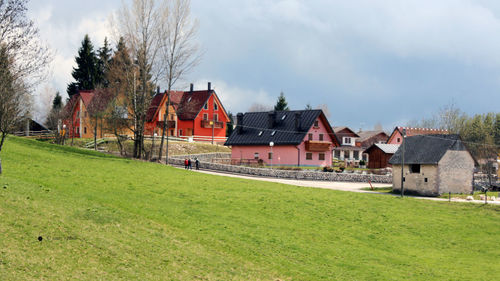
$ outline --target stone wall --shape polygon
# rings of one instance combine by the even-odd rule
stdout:
[[[203,157],[208,157],[208,155],[203,156],[204,155],[176,156],[168,161],[170,164],[183,166],[185,157],[189,157],[193,160],[196,156],[200,161],[200,169],[205,170],[210,170],[233,173],[269,177],[291,179],[332,181],[355,182],[366,182],[370,181],[374,183],[383,183],[392,184],[392,176],[388,175],[377,175],[365,174],[367,175],[352,173],[343,173],[311,171],[304,171],[284,170],[261,168],[254,168],[250,167],[221,164],[211,163],[207,161],[202,161]]]
[[[472,192],[473,187],[474,161],[468,151],[456,151],[448,150],[440,161],[438,166],[439,176],[439,194],[451,192],[452,193],[468,193]]]
[[[404,184],[404,190],[422,195],[431,196],[435,196],[439,195],[438,178],[438,170],[437,165],[420,165],[420,173],[410,173],[410,165],[404,165],[404,175],[405,179]],[[393,190],[400,191],[401,187],[401,165],[393,165]]]

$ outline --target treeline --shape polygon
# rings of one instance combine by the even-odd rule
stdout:
[[[413,121],[409,122],[408,126],[413,127],[423,127],[430,128],[445,129],[454,134],[459,134],[474,155],[478,160],[491,159],[496,159],[497,155],[500,151],[500,113],[491,112],[482,114],[476,114],[471,116],[467,114],[453,104],[451,104],[442,108],[431,117],[423,119],[419,121]]]

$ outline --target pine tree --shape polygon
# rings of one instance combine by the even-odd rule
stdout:
[[[98,81],[98,59],[95,53],[93,45],[87,33],[84,38],[81,46],[78,52],[78,55],[75,59],[77,67],[73,69],[72,75],[76,82],[70,83],[67,88],[68,94],[70,98],[74,94],[79,90],[94,90]]]
[[[62,108],[62,98],[59,92],[60,91],[56,92],[56,95],[53,100],[52,107],[53,110],[58,110]]]
[[[500,146],[500,113],[497,113],[496,115],[495,126],[495,130],[494,135],[495,143],[499,148]]]
[[[226,137],[229,137],[232,133],[234,129],[233,126],[234,124],[233,115],[229,110],[227,113],[229,117],[230,121],[227,124],[226,133]]]
[[[307,105],[306,103],[305,110],[312,110],[313,109],[310,103],[308,103]]]
[[[286,100],[283,92],[281,92],[279,97],[278,98],[276,105],[274,106],[274,110],[277,111],[287,111],[289,110],[287,101]]]
[[[101,87],[106,88],[109,86],[109,82],[107,79],[107,73],[108,73],[112,55],[112,51],[109,45],[107,37],[106,37],[104,41],[104,45],[100,48],[98,53],[97,70],[97,78],[96,85],[100,85]]]

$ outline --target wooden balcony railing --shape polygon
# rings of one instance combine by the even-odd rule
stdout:
[[[168,120],[167,122],[168,128],[170,128],[171,129],[176,127],[176,121],[172,120]],[[163,120],[159,122],[157,124],[158,129],[159,128],[163,128]]]
[[[222,129],[223,127],[223,122],[219,121],[205,120],[201,120],[201,127],[204,128],[212,128],[212,122],[214,122],[214,128],[218,129]]]
[[[305,144],[306,150],[309,151],[316,152],[320,152],[329,151],[330,149],[331,144],[330,142],[322,141],[306,141]]]

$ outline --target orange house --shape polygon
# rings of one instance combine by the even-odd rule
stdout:
[[[387,144],[400,144],[402,143],[403,135],[403,130],[405,130],[406,134],[407,137],[419,135],[440,134],[448,134],[450,133],[446,130],[437,129],[423,128],[400,127],[399,127],[397,127],[393,130],[392,134],[388,137]]]
[[[190,90],[185,92],[176,91],[172,91],[170,98],[171,102],[170,115],[167,119],[169,123],[169,130],[166,135],[192,139],[196,141],[207,141],[224,142],[226,139],[226,130],[227,124],[230,120],[222,104],[215,91],[211,89],[211,83],[208,83],[208,89],[204,90],[194,91],[192,83]],[[163,124],[165,110],[167,102],[167,97],[166,93],[160,93],[154,97],[150,108],[147,115],[147,120],[146,129],[147,133],[161,135]]]

